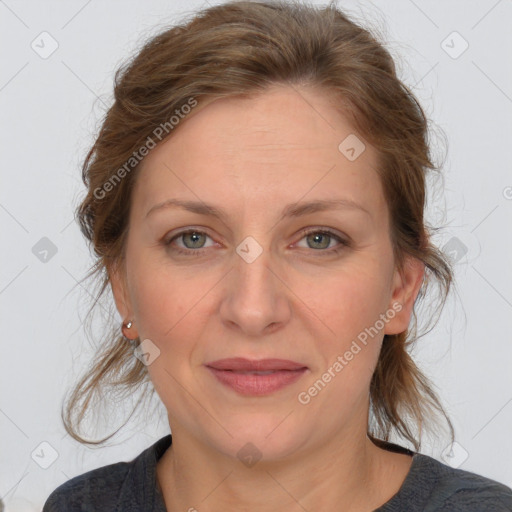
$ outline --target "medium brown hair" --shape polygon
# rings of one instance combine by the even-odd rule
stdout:
[[[87,277],[102,277],[98,300],[110,284],[109,273],[115,268],[122,268],[132,191],[138,168],[132,157],[164,123],[193,98],[198,101],[234,96],[248,96],[263,92],[271,85],[312,86],[336,95],[340,108],[365,140],[375,148],[379,157],[379,172],[390,213],[392,245],[397,268],[401,269],[408,254],[420,260],[425,264],[425,278],[415,304],[424,299],[428,287],[435,283],[440,291],[439,312],[446,300],[452,281],[452,270],[443,253],[431,243],[431,233],[424,220],[427,172],[439,170],[431,156],[428,137],[428,123],[422,108],[408,87],[398,78],[393,58],[376,37],[353,21],[335,6],[317,7],[301,3],[277,2],[230,2],[203,10],[187,21],[168,29],[149,40],[135,57],[116,72],[113,104],[107,112],[98,135],[84,162],[82,172],[88,192],[76,212],[81,230],[92,246],[97,258]],[[398,335],[385,335],[377,365],[370,384],[370,419],[367,434],[377,445],[395,435],[408,441],[419,451],[423,430],[439,412],[448,424],[453,442],[453,427],[429,381],[416,366],[409,353],[410,345],[418,339],[416,310],[411,327]],[[111,321],[112,331],[104,336],[98,354],[74,389],[61,414],[67,433],[82,443],[101,444],[118,431],[99,441],[85,440],[77,430],[96,397],[102,397],[105,389],[132,391],[143,384],[150,393],[154,393],[146,368],[120,333],[118,324]]]

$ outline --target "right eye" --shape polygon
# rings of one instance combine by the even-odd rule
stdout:
[[[164,245],[181,254],[189,256],[201,255],[203,252],[205,239],[210,238],[206,233],[199,230],[189,229],[188,230],[182,231],[176,234],[168,240],[164,241]],[[183,246],[177,245],[176,249],[172,248],[172,243],[179,240],[182,241]]]

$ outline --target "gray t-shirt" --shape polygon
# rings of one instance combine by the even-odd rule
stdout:
[[[162,494],[156,476],[156,463],[171,444],[172,438],[170,433],[146,449],[130,462],[121,462],[104,466],[75,477],[62,484],[51,493],[44,505],[42,512],[167,512]],[[432,457],[411,451],[392,443],[384,443],[388,450],[413,455],[413,460],[408,474],[398,492],[389,500],[373,512],[499,512],[512,511],[512,489],[491,479],[460,469],[455,469],[438,461]]]

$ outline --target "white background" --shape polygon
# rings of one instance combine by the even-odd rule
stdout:
[[[0,269],[0,292],[2,339],[0,414],[0,493],[9,511],[40,510],[50,492],[69,478],[100,466],[132,458],[169,431],[163,407],[146,421],[133,422],[107,447],[96,450],[79,445],[64,432],[59,416],[64,391],[80,376],[92,351],[82,324],[92,290],[78,284],[93,261],[72,214],[84,192],[79,169],[106,106],[110,105],[114,71],[147,37],[169,26],[180,16],[207,3],[166,1],[34,1],[0,0],[1,63],[0,68],[1,147],[0,164],[2,175],[0,214],[4,257]],[[512,486],[512,255],[512,57],[512,1],[447,1],[395,0],[375,5],[368,1],[338,3],[366,25],[380,28],[398,61],[401,77],[414,91],[430,117],[448,136],[449,146],[444,168],[445,192],[432,194],[428,221],[444,227],[435,240],[441,247],[450,242],[468,251],[456,263],[457,287],[436,329],[420,341],[415,354],[423,370],[431,377],[455,425],[457,444],[450,463]],[[30,47],[44,30],[58,43],[58,49],[45,60]],[[30,455],[46,440],[59,456],[47,470],[39,466]],[[41,262],[31,249],[46,236],[58,250],[47,262]],[[454,59],[466,43],[470,46]],[[443,454],[432,449],[438,459]]]

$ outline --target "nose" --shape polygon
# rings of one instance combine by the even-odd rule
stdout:
[[[290,293],[269,250],[265,250],[253,261],[245,259],[237,253],[234,258],[233,267],[226,277],[226,286],[220,309],[220,313],[223,323],[231,329],[235,329],[248,337],[261,337],[267,334],[273,333],[287,324],[291,316],[291,310],[289,298]]]

